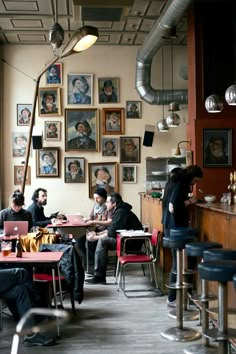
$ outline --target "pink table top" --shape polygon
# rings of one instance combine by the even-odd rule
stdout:
[[[7,257],[3,256],[1,252],[0,253],[0,263],[8,264],[11,263],[19,263],[40,264],[38,263],[45,264],[57,264],[60,260],[63,254],[63,252],[23,252],[22,258],[20,258],[16,257],[16,253],[14,252],[13,252],[8,256]]]

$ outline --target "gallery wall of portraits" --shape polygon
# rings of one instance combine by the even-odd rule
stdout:
[[[45,187],[49,193],[48,208],[54,210],[50,202],[50,195],[53,191],[53,204],[61,204],[60,193],[66,193],[69,200],[73,196],[80,198],[81,192],[89,202],[81,207],[65,202],[64,207],[71,212],[86,212],[91,206],[94,188],[101,185],[109,191],[117,191],[134,206],[134,211],[139,214],[139,199],[138,192],[144,191],[146,165],[145,160],[147,156],[168,156],[171,147],[175,147],[178,141],[185,138],[185,125],[187,110],[183,110],[185,115],[182,128],[170,133],[167,141],[166,137],[156,132],[152,147],[142,146],[145,124],[155,125],[162,115],[162,107],[149,105],[139,97],[134,87],[135,61],[138,48],[116,48],[94,46],[86,52],[67,58],[52,65],[41,79],[38,95],[35,125],[42,130],[43,147],[40,151],[31,149],[25,191],[27,204],[34,189],[40,186]],[[9,151],[5,151],[4,160],[11,160],[11,165],[4,173],[5,188],[4,199],[6,204],[11,191],[19,186],[28,138],[32,109],[34,81],[6,65],[4,75],[10,79],[5,85],[5,96],[4,117],[9,116],[10,120],[6,123],[6,139],[11,142]],[[5,58],[15,66],[21,66],[21,70],[33,79],[53,54],[48,47],[41,48],[30,46],[24,49],[16,46],[15,48],[4,48]],[[157,55],[154,73],[161,69],[160,59]],[[125,66],[122,63],[125,54],[128,59]],[[24,62],[25,53],[30,60]],[[186,88],[186,82],[181,82],[182,87]],[[185,55],[187,51],[183,50],[179,55]],[[21,81],[24,91],[19,85]]]

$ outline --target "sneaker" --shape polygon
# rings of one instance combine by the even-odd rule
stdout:
[[[85,279],[85,282],[89,284],[106,284],[106,279],[102,277],[96,277],[95,275],[95,277],[87,279]]]
[[[55,344],[55,339],[51,337],[44,336],[39,333],[37,333],[30,336],[25,335],[23,343],[25,347],[40,346],[51,346]]]
[[[167,306],[170,307],[176,308],[176,300],[170,301],[167,299]]]

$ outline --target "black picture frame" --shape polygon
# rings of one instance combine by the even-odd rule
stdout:
[[[203,129],[203,167],[232,167],[232,129],[227,128],[225,129]]]

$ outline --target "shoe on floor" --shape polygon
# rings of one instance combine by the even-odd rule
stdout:
[[[176,300],[170,301],[167,299],[167,306],[170,307],[176,308]]]
[[[51,337],[49,337],[39,334],[41,333],[36,333],[31,336],[26,335],[25,334],[23,343],[25,347],[40,346],[51,346],[55,344],[56,344],[55,339]]]
[[[106,284],[106,279],[101,277],[96,277],[96,276],[92,278],[85,279],[85,282],[89,284]]]

